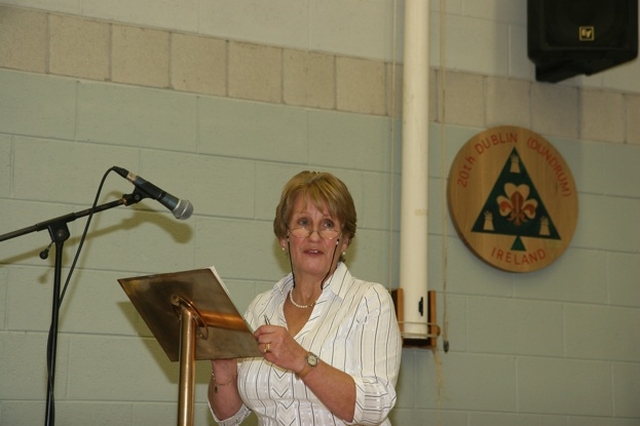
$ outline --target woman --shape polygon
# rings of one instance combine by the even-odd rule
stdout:
[[[209,402],[215,421],[224,426],[239,425],[252,411],[257,415],[260,425],[291,424],[300,425],[391,425],[387,417],[396,400],[395,388],[401,357],[401,340],[392,301],[388,291],[381,284],[366,282],[352,277],[343,262],[345,253],[354,237],[356,228],[356,210],[351,196],[345,184],[331,174],[305,171],[293,177],[284,187],[274,222],[274,232],[291,265],[291,273],[278,282],[271,291],[258,295],[249,306],[245,318],[253,329],[264,358],[212,361],[212,376],[209,388]]]

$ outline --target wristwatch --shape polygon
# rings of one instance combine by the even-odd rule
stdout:
[[[312,371],[312,369],[316,367],[318,364],[320,360],[318,356],[311,352],[308,352],[305,358],[306,363],[303,369],[298,373],[297,374],[298,378],[302,379],[303,378]]]

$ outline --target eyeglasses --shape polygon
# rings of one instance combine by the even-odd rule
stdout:
[[[317,232],[320,237],[327,240],[332,240],[337,238],[341,233],[341,231],[336,229],[322,229],[317,231],[313,229],[305,228],[307,227],[296,227],[298,228],[289,229],[290,234],[296,237],[301,238],[305,238],[310,236],[313,232]]]

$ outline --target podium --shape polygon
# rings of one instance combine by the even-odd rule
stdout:
[[[262,357],[252,331],[231,300],[227,290],[214,267],[188,271],[117,279],[121,286],[155,337],[170,360],[180,364],[178,426],[192,426],[195,388],[195,360],[252,357]]]

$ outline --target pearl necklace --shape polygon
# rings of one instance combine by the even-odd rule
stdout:
[[[315,301],[310,304],[306,305],[301,305],[296,303],[293,298],[292,294],[293,288],[292,288],[289,293],[289,299],[294,306],[301,309],[305,309],[310,308],[314,306],[316,302]]]

